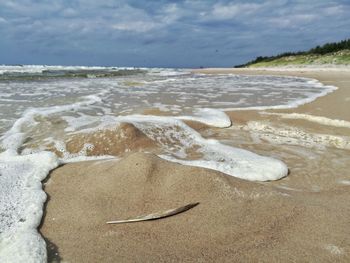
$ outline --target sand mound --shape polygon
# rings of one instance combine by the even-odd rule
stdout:
[[[114,128],[103,129],[94,131],[87,133],[79,133],[72,135],[66,139],[65,148],[64,150],[71,154],[76,154],[84,150],[85,145],[91,145],[84,154],[88,156],[96,156],[107,155],[120,156],[126,153],[139,151],[140,149],[145,150],[149,150],[156,147],[156,143],[149,138],[132,124],[128,123],[122,123]],[[63,155],[62,151],[53,145],[48,148],[53,151],[59,156]]]
[[[44,190],[50,195],[41,231],[48,241],[50,260],[62,260],[72,262],[166,262],[171,261],[191,262],[201,260],[211,262],[258,261],[262,262],[285,261],[330,261],[345,261],[350,259],[345,252],[349,250],[347,219],[349,215],[347,191],[338,191],[336,195],[329,193],[322,195],[313,192],[306,203],[303,193],[288,194],[282,190],[277,190],[269,184],[261,184],[244,181],[206,169],[184,166],[162,160],[152,154],[137,153],[120,160],[88,162],[68,164],[52,172]],[[184,213],[160,220],[119,225],[106,225],[106,221],[128,218],[178,207],[192,202],[201,202],[198,206]],[[334,199],[344,200],[334,208]]]

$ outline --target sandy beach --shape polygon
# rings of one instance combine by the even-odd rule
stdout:
[[[203,69],[196,72],[211,74],[229,73],[240,74],[259,74],[296,76],[316,79],[326,85],[337,86],[337,90],[310,103],[291,109],[233,111],[227,112],[233,124],[230,128],[213,128],[194,123],[190,125],[204,137],[209,136],[231,145],[283,160],[289,168],[289,176],[275,182],[250,182],[208,169],[186,166],[161,159],[152,153],[152,144],[132,125],[124,127],[131,136],[130,146],[135,150],[119,160],[103,160],[66,164],[52,171],[43,184],[48,197],[40,230],[47,243],[49,262],[294,262],[350,262],[350,231],[349,227],[350,209],[348,205],[350,201],[350,139],[350,70],[306,70],[300,69],[284,71],[239,69]],[[139,216],[177,207],[198,201],[199,205],[188,211],[165,219],[118,225],[106,225],[107,221]],[[147,113],[155,114],[151,109]]]

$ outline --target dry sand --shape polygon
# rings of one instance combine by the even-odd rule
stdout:
[[[210,134],[221,138],[236,131],[239,135],[237,145],[266,155],[275,155],[286,162],[291,171],[288,177],[277,182],[257,183],[240,180],[215,171],[167,162],[151,154],[133,153],[120,160],[98,161],[67,164],[53,171],[45,182],[45,190],[49,197],[40,231],[46,239],[48,246],[49,261],[90,262],[257,262],[350,262],[350,192],[350,160],[347,150],[333,148],[321,151],[309,149],[310,153],[318,156],[315,160],[304,155],[291,157],[286,152],[296,150],[295,146],[273,145],[268,142],[254,143],[246,130],[212,129]],[[235,73],[252,74],[292,75],[316,78],[325,83],[340,87],[335,92],[296,109],[272,111],[270,112],[297,112],[350,121],[350,72],[309,72],[283,72],[236,70],[229,70]],[[250,121],[266,121],[300,127],[306,131],[321,131],[327,134],[346,135],[350,129],[337,128],[299,120],[282,120],[275,116],[263,116],[256,111],[229,112],[234,122],[244,125]],[[184,213],[160,220],[120,225],[106,225],[106,221],[120,219],[157,212],[187,204],[193,202],[201,202],[198,206]],[[146,138],[136,139],[139,135],[133,131],[136,151],[140,150],[143,142],[152,147]],[[207,70],[206,73],[220,73],[220,70]],[[206,128],[198,125],[204,137]],[[339,165],[337,160],[342,158],[343,162]],[[349,183],[338,184],[339,180]]]

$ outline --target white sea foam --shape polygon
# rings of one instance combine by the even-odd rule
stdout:
[[[176,76],[187,75],[191,74],[190,70],[180,69],[175,69],[167,68],[169,69],[163,68],[152,68],[154,69],[150,69],[148,74],[150,75],[159,76],[163,76],[167,77]]]
[[[65,130],[65,132],[73,132],[77,130],[77,129],[81,129],[82,127],[91,125],[92,124],[96,121],[96,117],[88,116],[84,114],[80,114],[80,116],[78,117],[66,116],[62,116],[62,119],[66,121],[68,123],[68,127]]]
[[[175,152],[179,158],[172,157],[172,155],[161,155],[162,158],[184,164],[212,169],[243,179],[254,181],[260,181],[277,180],[287,175],[288,169],[284,163],[275,159],[258,155],[254,153],[241,149],[221,144],[220,142],[210,139],[205,139],[197,132],[175,118],[154,116],[133,115],[133,116],[118,117],[118,120],[122,122],[129,122],[133,124],[142,131],[149,137],[157,141],[166,149],[168,149],[169,153],[174,153],[172,147],[175,142],[181,151]],[[183,160],[184,154],[184,149],[189,148],[194,146],[198,147],[197,151],[201,152],[204,156],[199,160]],[[170,143],[164,143],[164,139],[160,135],[164,136]]]
[[[21,118],[20,118],[13,124],[12,128],[5,133],[1,138],[2,139],[1,144],[2,148],[9,150],[16,151],[22,145],[25,138],[25,134],[22,130],[24,125],[35,125],[36,122],[34,118],[36,115],[47,116],[55,113],[67,111],[73,111],[85,106],[86,106],[102,101],[99,97],[95,95],[90,95],[85,97],[85,100],[71,104],[67,105],[55,106],[51,107],[39,108],[33,108],[25,111]]]
[[[350,128],[350,122],[344,120],[332,119],[325,117],[306,114],[292,113],[278,113],[264,112],[260,112],[260,114],[267,115],[271,115],[278,116],[285,119],[300,119],[324,125],[338,127]]]
[[[251,121],[243,128],[253,133],[253,136],[260,138],[275,144],[285,144],[298,145],[306,147],[313,147],[317,148],[332,147],[340,149],[350,149],[350,137],[346,136],[339,136],[327,134],[309,133],[298,128],[289,126],[279,127],[271,125],[269,122],[263,122]]]
[[[203,167],[220,171],[236,177],[248,180],[266,181],[267,180],[275,180],[287,175],[287,168],[282,162],[266,157],[260,156],[245,150],[224,145],[214,140],[209,140],[205,139],[198,133],[183,123],[180,119],[196,120],[210,125],[214,125],[220,127],[227,127],[231,125],[231,122],[227,115],[217,110],[205,109],[197,111],[197,116],[177,117],[167,117],[136,115],[122,116],[117,117],[109,116],[101,117],[102,125],[107,125],[125,122],[132,123],[149,137],[161,144],[165,151],[168,151],[169,155],[161,155],[163,158],[185,164]],[[34,123],[34,116],[38,114],[46,115],[67,110],[75,109],[87,104],[90,104],[100,100],[94,97],[89,97],[89,100],[71,105],[62,106],[49,109],[31,110],[25,113],[23,117],[16,122],[11,130],[4,135],[3,142],[4,148],[14,150],[18,148],[21,144],[17,137],[25,138],[21,130],[23,123],[28,122]],[[78,158],[86,155],[86,150],[93,148],[93,145],[85,145],[79,153],[73,155],[66,152],[65,145],[60,145],[56,143],[56,148],[60,150],[64,155],[64,159]],[[203,158],[200,160],[189,161],[181,159],[186,157],[186,150],[193,146],[199,147],[198,151],[203,154]],[[90,121],[96,121],[91,118]]]
[[[0,65],[0,74],[9,73],[41,73],[46,70],[58,70],[56,71],[63,70],[107,70],[122,69],[120,70],[127,69],[135,69],[132,67],[105,67],[95,66],[91,67],[83,66],[59,66],[37,65],[22,65],[12,66],[4,65]]]
[[[90,94],[94,95],[98,93],[103,102],[99,105],[101,113],[106,113],[107,108],[110,114],[129,114],[138,113],[153,106],[181,115],[193,116],[195,114],[188,109],[213,108],[221,110],[284,108],[291,108],[313,100],[336,89],[330,86],[325,86],[316,81],[308,79],[291,77],[263,76],[212,75],[191,74],[187,71],[179,71],[182,75],[175,75],[170,77],[153,74],[126,76],[115,78],[87,79],[61,79],[53,81],[13,81],[6,83],[0,82],[0,119],[18,119],[23,111],[33,108],[51,107],[77,101]],[[126,83],[135,82],[140,85],[131,86]],[[9,128],[0,126],[0,133]]]
[[[339,180],[338,183],[345,185],[349,185],[350,187],[350,180],[347,180],[343,179],[345,180]]]
[[[46,199],[46,195],[42,189],[41,182],[47,175],[51,169],[57,167],[58,163],[56,156],[53,153],[45,152],[29,155],[19,156],[8,151],[0,153],[0,262],[46,262],[46,247],[45,242],[36,230],[40,223],[43,211],[43,205]]]
[[[93,122],[99,121],[99,124],[94,128],[90,128],[79,130],[79,132],[90,132],[111,127],[115,127],[121,123],[130,123],[139,129],[148,137],[160,145],[165,153],[159,156],[165,159],[181,163],[186,165],[190,165],[212,169],[243,179],[257,181],[277,180],[287,175],[288,169],[284,163],[275,159],[258,155],[254,153],[241,149],[225,145],[215,140],[203,138],[200,134],[185,124],[180,119],[189,119],[199,121],[209,125],[216,125],[219,127],[226,127],[231,124],[227,116],[221,112],[213,111],[206,121],[204,114],[200,119],[183,117],[185,118],[166,116],[137,115],[119,116],[107,116],[97,117]],[[204,156],[197,160],[185,160],[187,157],[187,151],[193,148]],[[84,156],[85,147],[81,152],[73,156],[68,157]],[[63,152],[66,152],[64,145],[61,145],[57,148]],[[215,124],[213,120],[213,116],[218,116]],[[71,118],[70,122],[74,122]]]
[[[236,111],[243,110],[256,110],[279,109],[286,109],[297,108],[297,107],[311,102],[336,90],[337,87],[329,85],[324,85],[320,82],[314,79],[302,78],[298,79],[303,80],[311,87],[317,90],[319,88],[318,92],[313,92],[312,90],[301,92],[300,98],[296,99],[292,99],[282,104],[267,105],[261,106],[253,106],[229,107],[221,108],[221,110],[232,110]],[[276,91],[272,92],[265,96],[270,97],[284,99],[284,96],[280,92]],[[260,100],[257,101],[261,104],[263,102]],[[284,84],[279,84],[281,88]],[[294,93],[297,90],[292,89]]]
[[[340,247],[333,244],[327,244],[325,247],[325,249],[329,251],[331,254],[336,255],[340,255],[344,254],[344,249]]]
[[[175,117],[176,119],[183,120],[187,120],[199,122],[203,123],[207,125],[221,128],[225,128],[230,127],[232,123],[231,122],[230,118],[222,111],[214,109],[205,108],[203,109],[198,109],[195,111],[193,116],[181,116]]]
[[[36,229],[41,221],[43,204],[46,200],[46,196],[41,187],[41,181],[46,177],[50,170],[56,167],[59,162],[56,156],[50,152],[44,152],[22,155],[18,155],[17,151],[22,145],[27,135],[23,128],[26,125],[36,125],[34,118],[37,115],[45,116],[64,111],[74,110],[94,103],[100,101],[99,97],[95,96],[87,96],[84,101],[74,103],[74,104],[44,108],[31,109],[25,112],[22,117],[15,122],[11,129],[2,136],[2,147],[7,150],[0,154],[0,262],[46,262],[46,246],[44,241]],[[89,146],[87,144],[85,151]]]
[[[85,156],[81,155],[81,156],[72,157],[68,158],[61,158],[59,159],[62,164],[79,162],[92,161],[105,161],[116,160],[120,160],[117,157],[108,155],[92,156]]]

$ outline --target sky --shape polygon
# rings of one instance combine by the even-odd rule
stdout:
[[[229,67],[246,62],[258,56],[274,55],[283,52],[305,50],[324,43],[350,38],[350,0],[293,0],[218,1],[180,0],[176,1],[156,0],[0,0],[0,64],[89,65],[151,67]]]

